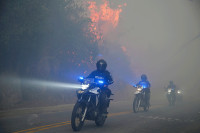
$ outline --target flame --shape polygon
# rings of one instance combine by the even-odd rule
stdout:
[[[122,5],[118,5],[118,8],[116,9],[112,9],[110,6],[108,1],[107,0],[103,0],[104,3],[99,6],[97,6],[96,2],[92,1],[89,1],[88,4],[89,4],[88,9],[90,13],[91,24],[90,22],[89,26],[89,30],[95,37],[95,41],[98,40],[103,40],[103,37],[111,30],[116,28],[119,22],[119,16],[122,11],[122,7],[127,5],[126,4],[126,3]]]
[[[121,46],[122,51],[125,53],[127,52],[127,48],[125,46]]]

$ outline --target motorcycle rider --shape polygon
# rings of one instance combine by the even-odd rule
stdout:
[[[145,86],[143,89],[143,90],[145,93],[145,100],[147,105],[150,105],[150,91],[151,85],[147,78],[148,77],[144,74],[142,74],[141,77],[141,81],[138,81],[140,82],[135,85],[138,86]]]
[[[113,82],[112,76],[111,76],[110,72],[106,70],[107,64],[105,60],[101,59],[97,61],[96,65],[97,69],[90,74],[89,75],[87,78],[103,78],[105,83],[104,86],[101,87],[100,98],[99,96],[100,111],[101,109],[102,113],[107,114],[107,107],[109,107],[109,101],[108,99],[112,93],[111,92],[111,91],[108,87],[108,85],[112,84]]]
[[[169,88],[171,88],[171,92],[174,96],[174,97],[176,101],[176,96],[177,88],[173,81],[171,81],[173,80],[169,81],[169,85],[168,85],[166,89],[165,87],[166,92]]]

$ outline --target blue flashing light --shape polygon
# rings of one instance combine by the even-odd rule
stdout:
[[[101,80],[98,81],[99,84],[103,84],[105,82]]]
[[[148,87],[146,85],[142,85],[142,89],[143,87],[144,89]]]
[[[81,80],[85,79],[81,76],[78,78]]]
[[[136,84],[132,84],[133,87],[137,87],[137,85]]]

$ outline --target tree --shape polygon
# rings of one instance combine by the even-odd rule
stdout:
[[[91,58],[95,58],[98,52],[98,47],[96,42],[91,41],[92,36],[87,29],[88,24],[90,21],[84,14],[85,9],[73,0],[9,0],[1,1],[0,26],[0,61],[1,59],[0,68],[0,75],[7,73],[14,74],[20,77],[31,77],[44,79],[65,80],[70,78],[65,76],[69,73],[73,75],[78,72],[83,73],[90,65]],[[21,86],[23,95],[29,97],[28,94],[35,95],[35,88],[25,91],[27,86]]]

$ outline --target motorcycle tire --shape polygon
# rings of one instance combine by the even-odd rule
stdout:
[[[133,109],[134,113],[137,113],[139,110],[140,106],[140,102],[141,100],[137,97],[135,97],[133,103]]]
[[[76,103],[73,109],[71,119],[71,126],[74,132],[75,131],[80,131],[83,126],[84,122],[84,121],[85,120],[81,121],[83,113],[83,108],[81,104],[80,103]]]
[[[105,122],[106,118],[106,116],[104,116],[101,114],[100,114],[96,117],[95,122],[95,124],[98,126],[103,126]]]
[[[146,113],[149,109],[149,106],[147,105],[144,106],[144,110]]]

